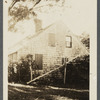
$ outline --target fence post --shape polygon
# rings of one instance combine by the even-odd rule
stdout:
[[[65,64],[64,73],[64,86],[66,83],[66,66]]]
[[[31,81],[33,79],[32,74],[32,67],[30,65],[30,69],[31,79],[30,77]]]
[[[64,86],[66,83],[66,70],[67,66],[68,58],[65,58],[64,61]]]

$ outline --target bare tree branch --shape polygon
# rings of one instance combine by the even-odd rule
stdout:
[[[20,1],[21,0],[13,0],[9,8],[9,12],[10,10],[16,3]]]
[[[34,6],[35,6],[42,0],[33,0],[34,2]]]

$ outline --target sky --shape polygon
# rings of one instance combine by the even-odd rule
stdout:
[[[49,9],[47,8],[49,7],[45,7],[42,9],[42,13],[41,13],[37,11],[38,15],[38,19],[39,18],[42,20],[43,24],[43,28],[49,25],[58,20],[62,20],[70,30],[74,33],[78,35],[80,35],[84,32],[88,33],[89,34],[94,33],[96,20],[96,0],[64,0],[66,1],[65,3],[65,7],[61,9],[62,8],[57,7],[53,7],[53,9]],[[19,30],[15,33],[11,32],[7,32],[9,33],[8,36],[8,41],[9,41],[8,45],[11,46],[19,41],[25,37],[30,34],[34,34],[35,30],[34,29],[35,26],[34,25],[33,19],[29,19],[31,20],[25,20],[20,22],[16,24],[16,26],[18,29]],[[30,7],[33,5],[28,3],[28,6]],[[45,9],[48,9],[48,13],[45,12]],[[40,5],[44,4],[44,2],[41,2]],[[27,3],[26,4],[27,6]]]

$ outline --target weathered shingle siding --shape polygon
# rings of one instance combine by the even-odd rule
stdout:
[[[87,52],[81,43],[77,38],[76,36],[72,34],[70,30],[64,25],[59,23],[57,23],[51,26],[35,37],[30,37],[27,41],[29,42],[22,43],[22,49],[21,47],[18,51],[17,49],[18,59],[19,59],[23,56],[27,55],[28,54],[32,54],[35,60],[35,54],[43,54],[43,73],[44,73],[53,69],[57,66],[55,65],[61,65],[62,63],[62,58],[67,57],[69,60],[76,56],[80,55],[78,54],[83,55],[87,53]],[[50,33],[55,34],[55,46],[49,46],[48,43],[49,39],[48,37]],[[67,36],[71,36],[72,38],[72,47],[70,48],[66,48],[65,37]]]
[[[35,55],[36,54],[45,54],[46,53],[46,49],[47,45],[46,39],[44,39],[44,36],[46,38],[46,34],[44,33],[42,34],[41,34],[34,38],[31,38],[29,39],[27,44],[22,48],[18,51],[20,56],[26,55],[29,54]],[[24,54],[23,55],[23,53],[24,53]],[[34,56],[33,55],[33,57],[34,57]]]

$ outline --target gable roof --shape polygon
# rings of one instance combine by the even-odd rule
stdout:
[[[42,29],[36,33],[32,35],[30,35],[26,37],[22,40],[17,43],[9,48],[8,49],[8,54],[11,54],[22,48],[24,44],[27,44],[25,43],[29,42],[29,40],[38,36],[43,33],[45,32],[43,31],[47,31],[46,30],[55,26],[60,25],[62,29],[63,26],[63,29],[67,29],[71,32],[69,34],[72,36],[77,37],[77,35],[73,34],[70,30],[63,22],[64,21],[58,20],[60,21],[57,21],[54,23],[46,27],[47,28]],[[84,47],[85,49],[85,46],[82,44],[80,40],[79,40],[82,46],[83,45]]]

